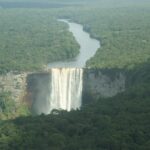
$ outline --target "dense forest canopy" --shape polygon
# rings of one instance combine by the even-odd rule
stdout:
[[[13,70],[25,71],[30,70],[40,69],[49,62],[55,61],[62,60],[74,57],[79,53],[79,46],[72,35],[72,33],[68,32],[68,28],[66,24],[58,22],[53,16],[52,12],[48,10],[43,11],[39,10],[27,10],[29,11],[19,9],[7,10],[0,9],[0,46],[0,73],[4,73]]]

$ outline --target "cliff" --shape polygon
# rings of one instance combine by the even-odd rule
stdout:
[[[32,109],[32,112],[35,113],[42,109],[42,112],[45,112],[47,107],[49,106],[48,101],[50,95],[51,89],[51,71],[49,68],[49,70],[37,73],[17,73],[11,72],[0,76],[0,92],[4,91],[8,91],[11,92],[13,98],[17,104],[21,104],[21,103],[24,98],[29,105]],[[90,103],[91,102],[101,97],[107,98],[108,97],[112,97],[121,92],[125,91],[126,81],[126,77],[123,71],[118,69],[89,69],[85,68],[87,69],[83,69],[83,77],[82,100],[82,104]]]
[[[100,98],[101,97],[106,98],[115,96],[115,95],[124,91],[125,91],[126,79],[126,77],[123,70],[117,69],[86,69],[84,70],[83,83],[83,102],[86,103],[90,102],[91,100]]]
[[[20,73],[10,72],[5,75],[0,75],[0,92],[6,91],[11,92],[12,98],[13,99],[14,99],[16,103],[20,103],[22,101],[26,91],[26,79],[28,75],[28,73]]]
[[[123,70],[115,69],[89,69],[85,68],[87,69],[83,69],[83,75],[82,82],[83,80],[82,97],[82,103],[83,105],[87,103],[89,103],[101,97],[105,98],[110,97],[112,97],[121,92],[125,91],[126,82],[126,78],[124,73]],[[51,76],[52,70],[50,69],[45,72],[39,73],[35,73],[28,75],[27,80],[27,99],[29,102],[32,109],[33,113],[46,112],[46,110],[50,102],[49,103],[51,89],[52,87],[52,82],[53,84],[55,83],[51,81]],[[76,95],[75,95],[75,91],[71,91],[70,96],[72,97],[72,101]],[[75,79],[72,75],[73,79],[78,81],[76,78],[79,78],[76,76]],[[60,94],[62,98],[62,93],[58,93],[56,94],[58,95]],[[56,87],[60,85],[59,81],[57,86],[56,84]],[[67,83],[63,83],[65,87]],[[73,84],[72,79],[70,85],[71,84]],[[57,93],[60,90],[58,89]],[[68,99],[65,100],[68,101]],[[75,100],[78,101],[78,100],[79,99]],[[64,81],[65,82],[65,78]]]

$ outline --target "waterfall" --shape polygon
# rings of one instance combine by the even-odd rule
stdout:
[[[48,71],[48,78],[49,76],[48,80],[47,77],[42,77],[45,79],[38,78],[37,80],[35,77],[33,81],[32,79],[32,84],[35,83],[34,89],[32,85],[31,87],[32,91],[31,90],[32,95],[31,98],[33,102],[32,105],[32,110],[34,114],[42,114],[40,113],[48,114],[54,109],[63,109],[69,111],[72,109],[75,109],[80,108],[82,101],[82,88],[83,80],[82,82],[83,74],[83,69],[79,69],[78,67],[83,68],[86,66],[86,61],[90,59],[95,53],[100,46],[100,42],[95,39],[92,39],[88,33],[83,31],[83,26],[79,24],[74,23],[64,19],[59,20],[57,21],[62,21],[68,24],[69,26],[69,31],[72,32],[74,37],[80,46],[80,53],[76,58],[64,61],[53,62],[53,63],[48,64],[49,71],[50,68],[50,76]]]
[[[52,68],[51,71],[51,81],[50,86],[51,88],[49,100],[50,106],[50,112],[54,109],[63,109],[69,111],[72,109],[75,109],[80,108],[82,101],[82,85],[83,69],[75,68]]]

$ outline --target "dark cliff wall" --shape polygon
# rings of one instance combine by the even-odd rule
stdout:
[[[126,78],[124,73],[123,70],[115,69],[86,69],[84,70],[83,83],[83,103],[87,103],[93,100],[93,99],[97,99],[100,97],[110,97],[114,96],[119,93],[125,91],[125,88]]]

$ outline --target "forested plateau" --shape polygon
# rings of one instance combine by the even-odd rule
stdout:
[[[0,8],[0,74],[6,74],[11,71],[20,72],[41,71],[48,63],[56,61],[70,59],[76,57],[79,52],[79,46],[71,32],[68,31],[68,26],[64,23],[57,21],[58,18],[65,18],[83,25],[84,29],[89,32],[91,36],[97,39],[101,42],[101,46],[93,57],[87,61],[86,66],[90,68],[103,68],[107,69],[112,68],[118,68],[123,69],[127,77],[126,84],[126,91],[111,98],[99,98],[98,100],[92,99],[92,103],[82,106],[80,110],[73,110],[69,112],[62,110],[53,110],[51,115],[32,116],[29,109],[23,100],[22,105],[18,106],[12,98],[10,91],[0,91],[0,150],[27,150],[41,149],[45,150],[49,149],[56,150],[149,150],[150,146],[150,68],[150,2],[145,0],[131,1],[120,0],[112,1],[114,0],[101,1],[95,0],[94,3],[85,0],[80,6],[78,1],[78,6],[70,6],[66,8],[36,9],[32,8],[18,9],[20,8],[8,9]]]

